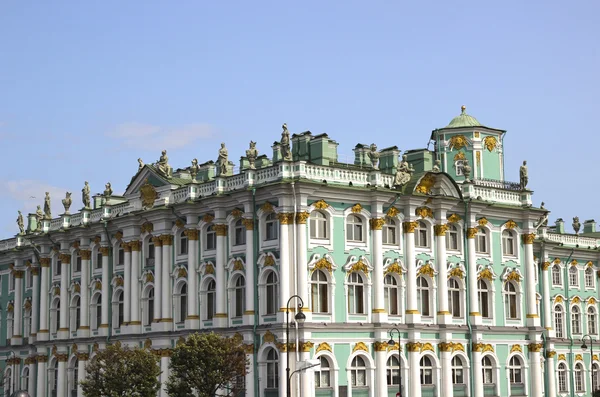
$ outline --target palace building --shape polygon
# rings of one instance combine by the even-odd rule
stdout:
[[[505,180],[504,157],[506,131],[482,125],[464,109],[447,126],[431,131],[432,148],[400,152],[397,147],[378,149],[375,145],[356,144],[353,164],[338,162],[338,143],[325,134],[306,132],[290,135],[286,125],[270,156],[258,154],[254,141],[235,167],[223,143],[217,160],[173,169],[165,151],[155,164],[142,163],[123,194],[115,195],[108,183],[104,194],[90,196],[87,182],[72,214],[70,194],[63,200],[64,214],[51,216],[49,195],[37,212],[19,218],[20,233],[0,242],[0,351],[4,396],[25,389],[33,396],[82,396],[76,382],[85,377],[85,364],[109,343],[148,347],[160,355],[161,381],[167,381],[170,350],[189,333],[212,331],[242,340],[250,363],[244,382],[247,396],[285,397],[288,381],[294,397],[389,397],[399,392],[408,397],[453,396],[582,396],[599,387],[598,345],[598,282],[600,235],[593,220],[572,223],[576,233],[567,233],[562,219],[548,226],[548,210],[533,202],[525,163],[518,184]],[[305,322],[295,322],[301,304]],[[301,370],[315,361],[321,366]],[[285,376],[289,361],[292,377]]]

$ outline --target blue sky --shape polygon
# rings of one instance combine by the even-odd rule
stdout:
[[[137,168],[138,156],[149,162],[157,160],[163,147],[167,149],[173,167],[186,167],[195,156],[202,162],[216,158],[219,144],[226,141],[231,159],[237,162],[252,138],[261,153],[271,154],[271,144],[280,137],[280,125],[286,121],[291,132],[325,132],[340,143],[339,154],[350,156],[356,143],[376,143],[380,148],[396,145],[403,150],[425,147],[432,129],[445,126],[463,105],[483,124],[505,130],[506,179],[517,180],[520,161],[527,159],[536,206],[543,200],[552,212],[551,219],[579,216],[582,220],[600,216],[595,207],[599,190],[595,170],[599,137],[597,126],[600,59],[599,1],[410,2],[390,1],[217,2],[186,1],[68,2],[0,2],[0,148],[2,152],[0,183],[0,240],[19,231],[14,223],[18,209],[28,212],[43,202],[44,191],[52,191],[54,216],[62,212],[61,200],[66,190],[73,192],[73,209],[81,208],[80,191],[86,179],[96,194],[110,180],[116,193],[122,193]]]

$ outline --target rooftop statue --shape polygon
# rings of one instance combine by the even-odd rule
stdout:
[[[195,157],[191,162],[192,164],[190,168],[190,173],[193,182],[196,182],[196,177],[198,173],[199,170],[198,161]]]
[[[221,147],[219,151],[217,162],[218,169],[217,174],[219,176],[225,176],[228,172],[228,152],[225,146],[225,143],[221,143]]]
[[[290,138],[286,123],[285,122],[282,126],[283,129],[282,134],[281,143],[280,141],[282,159],[286,161],[291,161],[292,159],[292,155],[290,147]]]
[[[83,189],[82,190],[82,200],[84,207],[84,209],[90,209],[91,202],[90,197],[90,187],[88,181],[85,181],[85,184]]]
[[[50,193],[46,191],[45,196],[44,205],[44,209],[45,219],[50,219],[52,218],[51,213],[51,204]]]
[[[40,205],[37,206],[35,217],[36,215],[36,220],[37,226],[36,231],[41,231],[42,229],[42,222],[44,218],[44,214],[42,210]]]
[[[470,177],[472,169],[467,159],[466,159],[464,160],[463,161],[463,166],[462,168],[463,174],[465,178],[465,182],[471,182]]]
[[[438,173],[436,172],[441,172],[441,161],[439,160],[435,160],[434,165],[432,171]]]
[[[142,159],[140,158],[138,158],[138,172],[141,171],[144,166],[144,163]]]
[[[527,162],[523,160],[523,164],[520,168],[520,189],[524,191],[528,183],[528,175]]]
[[[18,211],[18,217],[16,221],[20,231],[19,234],[23,235],[25,230],[24,227],[24,222],[23,217],[21,211]]]
[[[246,150],[246,156],[248,160],[249,164],[249,169],[255,169],[255,161],[258,155],[258,151],[256,148],[256,142],[252,141],[250,141],[249,147],[250,148]]]
[[[407,160],[407,155],[403,155],[402,160],[399,165],[397,171],[395,175],[394,183],[394,187],[400,188],[410,181],[412,175],[414,170]]]
[[[110,181],[105,186],[104,196],[107,197],[107,198],[112,196],[113,192]]]
[[[72,193],[70,192],[66,192],[66,196],[65,197],[62,201],[65,211],[65,214],[69,214],[69,210],[72,203],[72,201],[71,197]]]
[[[573,218],[573,221],[572,226],[575,232],[575,234],[579,235],[580,228],[581,226],[580,221],[578,216],[577,216]]]
[[[371,162],[373,169],[377,170],[380,168],[378,167],[380,154],[377,150],[377,147],[374,143],[370,145],[370,150],[368,153],[369,158]]]
[[[168,160],[167,151],[163,150],[161,155],[158,161],[155,165],[160,174],[161,174],[167,178],[171,178],[172,176],[172,167],[168,164]]]

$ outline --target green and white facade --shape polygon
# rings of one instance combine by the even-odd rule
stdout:
[[[287,359],[293,371],[308,360],[320,359],[321,367],[292,375],[292,396],[395,396],[398,391],[398,359],[400,354],[403,396],[590,396],[593,370],[600,369],[597,355],[581,349],[581,338],[589,333],[597,344],[599,291],[597,277],[600,241],[594,221],[586,221],[579,235],[565,233],[564,221],[550,227],[543,221],[547,210],[532,205],[532,192],[504,180],[504,131],[483,126],[463,110],[448,126],[431,132],[435,150],[411,150],[404,153],[415,170],[408,184],[393,189],[400,153],[396,147],[379,150],[379,167],[371,165],[368,144],[356,144],[354,164],[338,163],[336,141],[323,134],[300,133],[292,136],[292,161],[283,161],[279,143],[273,146],[273,156],[258,156],[254,170],[242,156],[238,172],[218,177],[213,162],[204,163],[194,181],[189,168],[177,169],[168,179],[153,164],[141,167],[122,196],[94,196],[93,207],[38,223],[34,214],[29,215],[26,233],[0,241],[0,356],[5,378],[4,394],[21,388],[38,397],[82,395],[75,382],[85,376],[85,363],[111,342],[148,347],[160,355],[163,382],[168,376],[169,354],[180,338],[197,331],[212,331],[242,339],[251,364],[245,378],[246,396],[285,396]],[[286,304],[294,294],[304,301],[305,324],[291,323],[289,342],[286,338]],[[466,159],[471,164],[471,180],[466,182],[462,171]],[[290,320],[298,301],[292,298]]]

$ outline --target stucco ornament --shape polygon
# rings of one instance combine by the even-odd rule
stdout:
[[[441,172],[441,161],[439,160],[435,160],[434,165],[432,171],[438,173],[436,172]]]
[[[368,153],[369,158],[371,162],[373,169],[377,170],[380,168],[378,167],[380,154],[377,150],[377,147],[374,143],[370,145],[370,150]]]
[[[52,218],[51,213],[51,202],[50,193],[48,192],[45,193],[44,208],[44,213],[45,219],[50,219]]]
[[[90,187],[88,181],[85,181],[84,188],[83,186],[82,193],[82,200],[84,207],[84,209],[89,209],[91,208],[90,191]]]
[[[112,196],[113,192],[112,187],[110,182],[109,182],[105,185],[104,196],[107,197],[107,198]]]
[[[149,182],[146,178],[145,184],[140,187],[140,192],[142,203],[145,208],[153,208],[154,204],[157,197],[157,193],[153,185],[152,186]]]
[[[450,138],[449,143],[449,147],[451,150],[454,149],[459,150],[468,145],[468,143],[467,138],[463,135],[455,135]]]
[[[70,213],[69,210],[72,203],[72,201],[71,197],[72,193],[70,192],[66,192],[66,196],[65,197],[62,201],[65,211],[65,214],[69,214]]]
[[[407,160],[407,156],[403,154],[402,160],[399,166],[395,175],[394,183],[394,187],[399,188],[407,184],[410,180],[414,170]]]
[[[249,164],[249,169],[255,169],[255,163],[256,159],[258,156],[258,151],[256,148],[256,142],[252,141],[250,141],[249,147],[250,148],[246,150],[246,156],[248,160]]]
[[[528,183],[528,175],[527,162],[523,160],[523,164],[520,168],[520,188],[521,190],[525,190]]]
[[[196,158],[194,158],[191,163],[192,164],[190,168],[190,174],[192,178],[192,182],[197,182],[196,178],[199,170],[198,161]]]
[[[37,226],[36,231],[41,231],[42,229],[42,221],[44,218],[44,214],[42,210],[40,205],[38,205],[35,213]]]
[[[167,151],[163,150],[159,159],[155,165],[156,168],[161,175],[167,178],[171,178],[172,176],[172,167],[168,164],[168,160]]]
[[[18,216],[16,221],[19,228],[19,234],[24,234],[24,222],[23,217],[21,211],[18,211]]]
[[[144,166],[144,163],[142,159],[140,158],[138,158],[138,172],[141,171]]]
[[[577,216],[573,218],[573,222],[572,225],[573,229],[578,236],[580,229],[581,226],[580,221],[578,216]]]
[[[465,182],[470,182],[470,177],[472,168],[471,167],[468,160],[466,159],[465,158],[462,169],[465,178]]]
[[[282,132],[282,136],[280,144],[281,148],[281,153],[283,160],[290,161],[292,160],[292,155],[290,145],[290,138],[286,123],[285,122],[282,126],[283,131]]]
[[[228,152],[226,146],[225,148],[225,143],[221,143],[221,148],[219,149],[217,162],[218,170],[218,175],[221,176],[225,176],[228,172]]]
[[[489,152],[491,152],[495,149],[497,145],[497,141],[495,137],[493,136],[487,136],[484,140],[484,144],[486,148]]]

